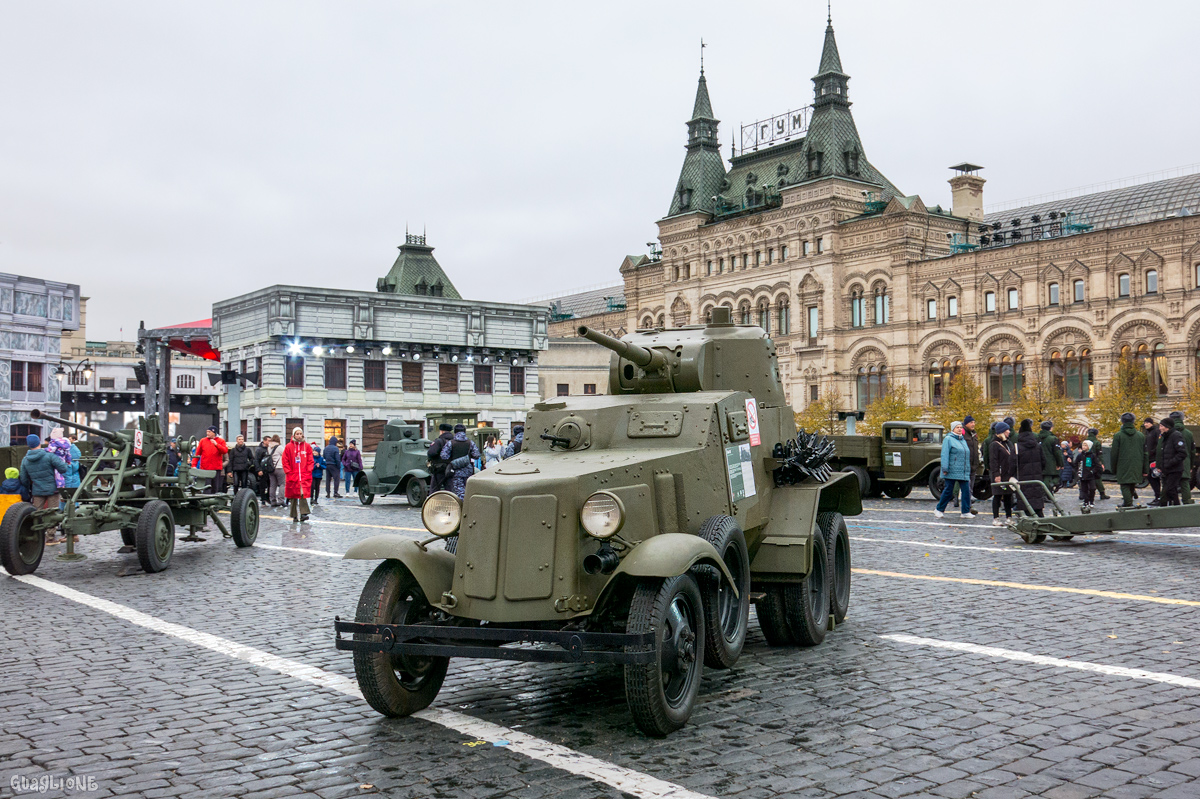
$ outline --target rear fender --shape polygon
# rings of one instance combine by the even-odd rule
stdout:
[[[372,560],[398,560],[408,569],[421,587],[427,600],[432,604],[440,603],[443,594],[451,590],[455,557],[441,548],[422,549],[415,540],[394,534],[384,534],[365,539],[352,546],[344,555],[343,559]]]
[[[825,512],[834,511],[839,512],[844,516],[856,516],[862,514],[862,502],[856,478],[850,473],[834,473],[830,480],[825,483],[814,487],[819,491],[818,512]],[[793,490],[797,487],[779,488],[779,490]],[[807,488],[807,484],[802,483],[799,487]]]
[[[654,536],[634,548],[630,554],[623,558],[614,574],[614,578],[626,576],[636,578],[654,577],[667,578],[682,575],[699,563],[716,567],[733,589],[736,597],[738,592],[734,579],[727,566],[711,543],[695,535],[683,533],[668,533]]]

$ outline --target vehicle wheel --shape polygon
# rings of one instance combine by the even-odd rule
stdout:
[[[153,500],[146,503],[138,518],[135,536],[138,558],[144,571],[150,573],[160,572],[168,567],[175,546],[175,527],[172,513],[167,503],[161,500]]]
[[[662,580],[644,580],[637,585],[631,604],[627,628],[630,633],[654,632],[655,659],[652,663],[626,665],[624,671],[626,697],[635,723],[642,732],[653,737],[662,737],[682,727],[690,717],[699,688],[703,669],[701,649],[705,638],[703,602],[698,584],[689,573]]]
[[[1030,537],[1025,538],[1026,543],[1033,544],[1039,544],[1043,543],[1046,539],[1046,534],[1034,534]]]
[[[45,544],[45,533],[33,529],[35,509],[31,503],[19,502],[9,506],[0,522],[0,563],[7,572],[13,575],[31,574],[38,568],[44,552]]]
[[[884,494],[893,499],[902,499],[910,495],[912,490],[912,485],[908,483],[887,482],[882,484],[882,489]]]
[[[257,497],[251,489],[244,488],[236,492],[231,504],[231,531],[234,542],[239,547],[249,547],[253,545],[256,539],[259,526],[259,507]]]
[[[830,596],[831,580],[827,543],[823,535],[813,537],[813,548],[812,569],[801,583],[787,586],[784,591],[785,610],[789,625],[798,644],[802,646],[814,646],[820,644],[824,639],[828,624],[831,600]]]
[[[940,466],[935,466],[931,472],[928,481],[929,489],[935,498],[940,499],[944,487],[944,483],[941,478],[941,473]]]
[[[414,477],[409,480],[406,487],[406,493],[409,504],[415,507],[421,507],[428,495],[428,483],[423,479]]]
[[[439,692],[446,674],[449,658],[412,656],[381,652],[355,651],[353,658],[356,677],[365,699],[377,712],[390,717],[407,716],[428,706]],[[407,568],[397,561],[389,560],[380,564],[371,575],[361,593],[355,620],[360,623],[381,624],[414,624],[430,620],[431,609],[422,590]],[[378,636],[355,633],[355,641],[378,641]]]
[[[784,585],[767,585],[763,599],[756,603],[756,613],[760,628],[768,644],[772,646],[792,646],[796,644],[796,639],[788,625],[784,597]]]
[[[1075,537],[1072,535],[1059,535],[1057,536],[1051,536],[1052,540],[1065,542],[1070,541]]]
[[[738,593],[736,598],[728,582],[718,570],[707,568],[701,582],[704,599],[704,665],[717,669],[728,669],[735,664],[743,649],[749,622],[750,575],[748,551],[744,535],[733,518],[726,516],[713,516],[700,527],[699,536],[712,544],[722,558],[733,577]]]
[[[826,540],[830,563],[831,584],[830,589],[830,611],[836,623],[840,624],[847,616],[851,590],[851,552],[847,526],[841,514],[837,512],[825,512],[818,515],[817,523]]]
[[[372,504],[375,497],[365,480],[357,486],[357,495],[361,504],[365,506]]]
[[[124,546],[135,546],[136,542],[136,527],[132,528],[124,528],[120,530],[121,538]]]
[[[851,473],[855,475],[859,485],[860,494],[860,498],[865,498],[870,494],[871,486],[871,478],[865,469],[859,466],[850,465],[842,468],[841,472]]]

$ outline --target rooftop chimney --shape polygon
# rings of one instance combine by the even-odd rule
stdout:
[[[984,214],[982,196],[982,189],[986,180],[977,174],[983,167],[968,163],[964,163],[949,167],[957,173],[949,182],[952,189],[952,212],[954,216],[968,219],[974,221],[982,221]]]

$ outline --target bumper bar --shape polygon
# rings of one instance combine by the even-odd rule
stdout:
[[[647,664],[655,661],[654,633],[601,633],[577,631],[554,631],[491,627],[474,627],[374,624],[344,621],[339,618],[334,620],[336,648],[340,650],[392,653],[413,656],[436,656],[499,659],[529,662]],[[504,644],[549,644],[558,648],[532,648],[508,646]],[[345,639],[343,633],[354,636]]]

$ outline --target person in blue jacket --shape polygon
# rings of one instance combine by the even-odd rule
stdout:
[[[943,441],[940,466],[944,487],[935,510],[935,516],[942,517],[953,496],[956,484],[959,488],[961,495],[961,513],[963,518],[971,518],[970,507],[971,500],[970,483],[971,455],[970,448],[963,436],[962,422],[954,421],[951,426],[950,434],[945,437]]]
[[[57,509],[59,496],[55,473],[65,474],[68,468],[65,461],[42,447],[42,440],[35,434],[29,434],[26,439],[29,449],[20,465],[19,480],[31,495],[32,503],[37,510]],[[46,544],[61,543],[53,528],[46,530]]]

